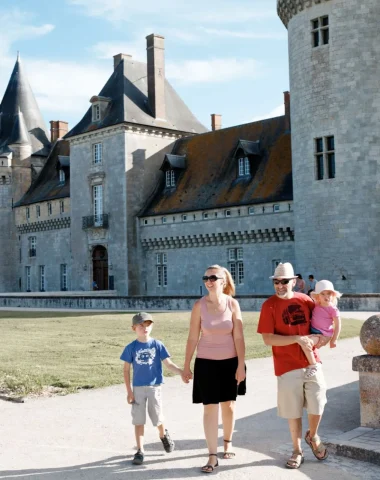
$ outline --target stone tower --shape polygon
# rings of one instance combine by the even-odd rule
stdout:
[[[44,123],[33,94],[18,56],[15,66],[0,106],[0,248],[0,292],[9,292],[19,290],[19,281],[17,271],[21,253],[19,249],[12,207],[30,187],[33,177],[37,175],[44,164],[50,149],[50,145]]]
[[[379,87],[380,65],[380,31],[378,27],[380,20],[380,2],[375,0],[277,0],[278,15],[288,30],[291,103],[292,151],[294,197],[296,270],[305,275],[312,273],[318,279],[329,278],[340,291],[348,293],[380,292],[380,283],[378,271],[380,264],[380,92]]]

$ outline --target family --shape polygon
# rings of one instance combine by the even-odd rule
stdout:
[[[217,453],[219,404],[222,417],[224,449],[222,458],[226,460],[233,458],[232,441],[235,419],[235,403],[238,395],[244,395],[246,391],[245,348],[242,317],[238,301],[234,299],[235,289],[233,278],[227,269],[218,265],[208,267],[202,279],[208,292],[206,296],[196,301],[192,310],[183,370],[172,362],[169,353],[163,343],[151,337],[154,320],[149,313],[141,312],[133,316],[132,327],[138,338],[126,346],[120,358],[124,361],[124,376],[128,402],[132,407],[132,422],[135,428],[137,451],[132,460],[132,464],[141,465],[144,460],[144,429],[147,411],[153,425],[157,427],[165,452],[173,452],[175,445],[164,425],[160,386],[163,382],[162,363],[172,372],[181,376],[185,384],[193,380],[193,403],[203,404],[203,417],[204,431],[208,452],[208,462],[200,468],[202,473],[211,473],[219,466]],[[291,469],[298,469],[304,461],[301,445],[303,407],[308,411],[308,428],[305,435],[305,440],[318,460],[323,462],[328,456],[327,449],[318,436],[318,429],[326,402],[326,386],[317,349],[329,343],[331,348],[335,348],[341,326],[337,301],[341,295],[328,280],[317,281],[310,295],[294,291],[297,279],[291,263],[280,263],[271,277],[275,294],[263,302],[257,330],[261,335],[265,344],[272,347],[274,367],[278,388],[278,416],[287,419],[294,450],[284,466]],[[196,355],[193,372],[190,365],[196,350]],[[131,365],[133,369],[133,377],[131,382]]]

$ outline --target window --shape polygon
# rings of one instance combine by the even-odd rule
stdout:
[[[335,141],[334,136],[328,136],[323,138],[321,137],[315,139],[315,151],[316,173],[316,180],[322,180],[325,178],[334,179],[336,174],[335,169]]]
[[[60,214],[63,214],[64,212],[64,202],[62,199],[60,202]]]
[[[36,217],[39,218],[40,216],[40,207],[38,204],[36,207]]]
[[[280,211],[280,205],[276,204],[274,205],[273,206],[273,212],[277,213],[278,212]]]
[[[203,219],[208,219],[209,214],[206,212],[204,212],[203,215]]]
[[[44,265],[40,265],[39,269],[40,271],[40,291],[43,292],[45,291],[45,267]]]
[[[187,215],[185,214],[183,215],[182,216],[182,221],[187,221]]]
[[[26,291],[29,292],[31,291],[31,268],[30,266],[26,266],[25,269],[25,283]]]
[[[51,214],[52,216],[52,203],[50,202],[48,202],[47,207],[49,217]]]
[[[92,121],[99,121],[100,119],[100,105],[98,104],[94,104],[92,108]]]
[[[162,224],[166,224],[167,222],[167,218],[166,217],[162,217],[161,222],[162,220]]]
[[[228,259],[229,269],[233,278],[234,282],[238,285],[244,284],[244,271],[243,252],[243,248],[234,248],[232,249],[228,249]]]
[[[28,207],[26,207],[26,219],[28,223],[30,219],[30,208]]]
[[[274,272],[276,268],[281,262],[281,260],[279,259],[273,259],[272,262],[272,272]]]
[[[60,282],[62,292],[67,290],[67,264],[61,264],[60,267]]]
[[[94,226],[100,227],[103,223],[103,186],[104,185],[100,184],[99,185],[95,185],[92,187],[93,191],[93,206],[94,222]]]
[[[311,20],[311,25],[312,45],[314,48],[319,46],[329,44],[329,16],[324,16],[319,18]]]
[[[167,254],[165,253],[157,253],[156,256],[156,267],[157,281],[157,285],[158,287],[167,286]]]
[[[225,217],[230,217],[231,215],[231,210],[225,210]]]
[[[167,170],[165,175],[166,177],[166,187],[174,187],[175,185],[175,173],[173,169],[169,170]]]
[[[32,236],[28,238],[29,246],[29,257],[36,257],[36,237],[34,236]]]
[[[238,176],[246,176],[250,175],[250,162],[248,157],[243,157],[238,159]]]
[[[60,184],[64,184],[65,182],[65,173],[62,168],[61,170],[60,168],[59,173],[59,180]]]
[[[144,225],[148,225],[148,220],[146,219],[144,219]]]
[[[95,143],[97,144],[93,144],[93,164],[101,164],[102,162],[102,143]]]
[[[248,213],[249,215],[253,215],[255,212],[254,207],[249,207],[248,209]]]

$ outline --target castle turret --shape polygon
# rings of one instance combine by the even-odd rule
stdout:
[[[45,162],[50,150],[50,144],[45,125],[18,55],[17,59],[6,90],[0,106],[0,237],[0,268],[2,273],[0,277],[0,291],[13,291],[18,290],[20,282],[17,270],[19,258],[18,243],[12,206],[21,198],[31,185],[32,179],[32,171],[41,167]]]
[[[380,59],[380,51],[377,47],[380,41],[380,2],[376,0],[347,1],[335,0],[277,0],[278,15],[288,29],[292,140],[292,160],[294,195],[295,247],[297,270],[306,275],[312,273],[319,279],[328,277],[341,292],[379,292],[380,288],[378,270],[380,262],[378,236],[380,212],[380,191],[379,186],[380,164],[380,93],[378,83]]]

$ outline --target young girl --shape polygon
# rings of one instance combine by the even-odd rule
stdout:
[[[311,295],[316,304],[312,314],[311,323],[311,337],[315,345],[323,346],[330,342],[330,348],[335,348],[341,329],[340,313],[337,307],[337,300],[341,297],[341,293],[335,290],[332,282],[326,280],[322,280],[316,283],[315,288]],[[313,352],[304,350],[306,356],[309,363],[305,376],[308,378],[314,376],[318,369],[318,364],[316,362]],[[323,335],[323,337],[315,336],[316,335]]]

